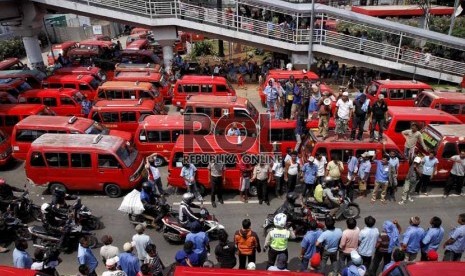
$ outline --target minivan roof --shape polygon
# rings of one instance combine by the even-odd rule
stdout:
[[[42,110],[47,107],[46,106],[41,104],[0,104],[0,114],[17,115],[29,114],[32,115],[38,113],[36,112]]]
[[[167,130],[172,129],[179,129],[184,127],[184,122],[189,121],[191,115],[150,115],[145,117],[143,121],[139,123],[143,128],[147,127],[148,128],[155,126],[159,127],[163,127]],[[193,127],[196,129],[202,127],[200,120],[205,119],[205,122],[210,122],[210,119],[206,116],[198,115],[193,122]]]
[[[425,83],[413,80],[377,80],[373,82],[375,82],[382,85],[387,87],[388,88],[393,87],[391,88],[396,88],[400,85],[402,85],[404,89],[405,88],[427,88],[431,89],[431,86]]]
[[[297,79],[301,79],[305,76],[312,80],[316,80],[320,77],[315,73],[311,71],[308,71],[304,72],[301,70],[291,70],[291,71],[279,69],[272,69],[274,70],[269,70],[268,75],[269,77],[273,77],[288,78],[292,75]]]
[[[259,154],[259,148],[258,139],[253,137],[241,136],[227,136],[207,135],[205,136],[201,136],[200,140],[204,139],[211,148],[215,150],[215,153],[233,154],[242,153]],[[191,139],[194,141],[191,135],[186,136],[190,138],[188,138],[184,135],[180,135],[176,141],[174,148],[178,148],[184,149],[185,143],[189,143],[187,139]],[[209,153],[205,152],[205,148],[201,146],[196,142],[192,142],[192,146],[195,153]],[[221,139],[227,139],[229,143],[221,143]],[[248,149],[249,141],[253,142],[252,146]],[[238,139],[241,139],[242,143],[238,145]]]
[[[54,74],[59,73],[63,73],[76,74],[88,72],[89,73],[95,72],[96,73],[101,69],[98,67],[94,67],[90,66],[88,67],[82,66],[78,66],[80,67],[65,67],[59,68],[54,71]]]
[[[112,100],[100,100],[95,103],[93,107],[94,109],[95,107],[98,111],[100,108],[110,109],[109,108],[119,109],[123,108],[138,109],[144,109],[144,110],[148,109],[152,110],[155,106],[155,102],[151,100],[124,100],[114,99]]]
[[[278,276],[278,275],[282,276],[286,275],[287,276],[321,276],[325,274],[314,272],[300,272],[278,271],[256,270],[230,269],[214,268],[210,268],[190,267],[176,266],[174,276],[204,276],[202,275],[215,276],[231,275],[238,276]]]
[[[137,80],[147,82],[153,81],[158,82],[161,78],[161,74],[157,72],[151,72],[147,70],[148,71],[116,71],[114,75],[114,79],[120,81],[128,81],[126,80],[137,78]]]
[[[94,78],[94,76],[88,75],[52,75],[43,81],[46,82],[51,83],[70,82],[74,82],[78,81],[87,82],[91,82]]]
[[[34,77],[39,79],[41,80],[43,79],[45,75],[44,73],[40,71],[35,69],[30,69],[32,70],[4,70],[0,71],[0,78],[7,78],[12,77],[10,78],[21,77],[34,76]]]
[[[8,78],[4,79],[0,79],[0,89],[8,89],[12,87],[16,87],[21,84],[25,82],[25,80],[21,78]]]
[[[465,94],[452,91],[433,91],[425,90],[427,91],[423,91],[422,93],[429,96],[434,99],[438,99],[441,98],[450,100],[461,101],[465,101]]]
[[[54,44],[52,45],[52,49],[61,49],[70,47],[76,44],[76,42],[74,41],[65,41],[65,42],[58,44]]]
[[[427,116],[442,117],[448,117],[452,119],[453,118],[454,119],[450,121],[455,121],[460,122],[460,120],[448,113],[440,110],[434,109],[427,107],[415,107],[393,106],[389,106],[388,109],[388,113],[397,115],[398,116],[415,120],[412,116],[415,115]]]
[[[195,84],[205,83],[207,84],[218,83],[222,83],[226,84],[228,82],[227,81],[224,77],[214,76],[194,75],[185,75],[180,79],[177,81],[180,83],[185,83],[189,82]]]
[[[136,87],[142,89],[150,90],[152,88],[152,84],[148,82],[144,82],[136,81],[132,82],[128,81],[107,81],[100,86],[99,89],[124,89],[131,90],[135,88]]]
[[[90,147],[101,150],[115,150],[119,148],[125,142],[122,138],[114,136],[108,135],[98,135],[66,134],[50,134],[48,133],[43,135],[38,138],[32,143],[31,148],[36,147],[42,147],[55,148],[63,150],[66,150],[66,148],[77,149]]]
[[[55,89],[46,88],[42,89],[33,89],[22,92],[19,97],[26,97],[38,96],[36,97],[50,96],[51,94],[72,96],[76,94],[76,93],[80,93],[78,90],[70,88],[63,88]]]
[[[3,70],[4,68],[8,68],[15,64],[20,62],[21,61],[17,58],[7,58],[7,59],[0,61],[0,70]]]
[[[465,138],[465,128],[461,125],[453,125],[435,124],[430,124],[428,127],[432,129],[443,136],[452,136],[456,137]]]
[[[213,97],[210,95],[191,95],[187,96],[186,106],[190,104],[195,103],[202,105],[213,106],[211,105],[218,106],[222,106],[226,105],[235,106],[244,106],[247,104],[248,100],[247,98],[235,96],[227,96]]]
[[[33,127],[38,128],[39,126],[68,129],[71,125],[73,129],[86,129],[90,127],[90,126],[94,124],[93,120],[81,117],[75,117],[75,120],[69,120],[72,118],[68,116],[48,116],[32,115],[25,118],[16,124],[16,128],[27,127]]]
[[[412,263],[402,263],[401,266],[405,266],[410,275],[414,276],[435,275],[459,276],[463,275],[465,268],[465,262],[416,262]]]

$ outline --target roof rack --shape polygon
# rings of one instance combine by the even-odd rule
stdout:
[[[72,124],[77,121],[77,117],[76,116],[72,116],[68,121],[68,124]]]
[[[143,98],[140,98],[137,104],[140,105],[142,104],[143,100]]]

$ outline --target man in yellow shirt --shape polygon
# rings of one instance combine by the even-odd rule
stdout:
[[[320,182],[315,188],[314,193],[314,197],[315,201],[319,203],[323,203],[323,188]]]

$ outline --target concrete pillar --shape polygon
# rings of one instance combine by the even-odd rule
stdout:
[[[171,64],[174,57],[173,51],[173,47],[174,41],[159,41],[160,45],[162,45],[163,55],[163,61],[166,73],[167,72],[169,72],[171,68]]]
[[[37,35],[32,35],[34,36],[26,36],[22,38],[26,53],[28,61],[29,66],[33,69],[35,69],[44,70],[45,68],[41,49]]]

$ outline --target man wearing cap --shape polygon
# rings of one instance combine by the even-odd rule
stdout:
[[[372,105],[370,115],[371,127],[370,136],[370,140],[372,143],[375,139],[374,132],[376,128],[377,125],[378,127],[378,141],[381,142],[383,138],[383,131],[387,117],[387,113],[388,109],[387,105],[384,100],[384,96],[383,94],[379,94],[378,96],[378,100]]]
[[[354,108],[353,104],[351,100],[349,100],[349,95],[347,91],[346,91],[342,93],[342,97],[336,102],[336,110],[335,114],[336,124],[336,129],[335,131],[337,135],[336,141],[344,137],[345,139],[345,135],[348,128],[348,122],[351,117],[352,117],[353,113],[353,108]]]
[[[146,227],[142,224],[138,224],[135,228],[136,233],[132,238],[132,243],[136,249],[137,251],[137,255],[140,262],[141,263],[143,263],[147,255],[145,248],[148,244],[152,243],[152,242],[149,236],[145,234],[144,233]]]
[[[403,236],[402,242],[401,243],[401,247],[406,254],[406,261],[414,261],[416,258],[421,248],[421,241],[425,234],[425,232],[423,228],[419,226],[420,224],[420,218],[416,216],[411,217],[409,221],[410,225],[406,230]]]
[[[78,262],[81,265],[87,265],[89,269],[89,275],[92,276],[97,275],[95,271],[98,265],[98,262],[92,251],[89,247],[89,238],[87,237],[82,237],[79,241],[78,252],[77,256]]]
[[[356,139],[360,141],[362,140],[362,135],[363,135],[366,118],[369,111],[369,106],[365,104],[366,100],[366,96],[365,94],[361,94],[358,98],[355,99],[353,103],[354,107],[354,115],[352,123],[352,128],[350,140],[352,141]],[[357,132],[358,129],[358,134]]]
[[[287,268],[287,262],[288,258],[286,254],[284,253],[279,253],[277,257],[276,264],[277,265],[271,266],[266,270],[271,271],[289,271]]]
[[[322,97],[320,99],[318,104],[319,108],[318,112],[319,120],[318,128],[319,130],[319,135],[323,137],[324,140],[327,136],[329,127],[329,119],[331,115],[331,99],[329,98],[329,94],[328,92],[324,92]]]
[[[124,252],[120,253],[119,258],[119,265],[124,272],[129,276],[134,276],[139,272],[140,268],[140,264],[138,257],[133,254],[133,247],[131,243],[130,242],[126,242],[123,246],[123,248]]]
[[[415,157],[413,162],[410,166],[404,182],[402,195],[402,199],[399,203],[399,205],[403,205],[404,204],[408,201],[412,202],[414,201],[411,196],[413,193],[418,183],[421,176],[422,170],[420,165],[421,163],[421,157],[417,156],[418,157]]]
[[[371,164],[370,157],[368,152],[365,152],[361,155],[362,159],[358,168],[359,184],[359,190],[360,196],[362,196],[366,197],[366,193],[369,175],[371,170]]]
[[[301,271],[306,271],[309,265],[309,262],[317,252],[316,243],[317,240],[322,233],[322,230],[318,228],[318,224],[317,224],[316,220],[311,220],[308,225],[309,229],[306,233],[302,240],[301,245],[301,253],[299,258],[301,259]]]
[[[264,93],[266,97],[267,110],[265,111],[270,112],[273,108],[274,112],[277,112],[276,103],[278,96],[278,91],[276,87],[276,84],[273,78],[271,78],[268,82],[268,83],[264,90]]]
[[[318,170],[318,168],[314,163],[315,158],[312,156],[310,156],[307,163],[303,165],[301,172],[305,185],[305,187],[303,193],[303,197],[306,197],[308,192],[311,195],[315,194],[314,193],[315,183]]]
[[[365,275],[367,268],[363,265],[363,261],[361,257],[357,251],[353,250],[350,254],[351,259],[351,263],[345,268],[344,268],[342,272],[342,276]]]
[[[127,276],[127,274],[125,272],[118,269],[117,270],[117,266],[119,259],[116,255],[115,257],[108,259],[107,259],[105,264],[106,264],[107,271],[103,272],[102,275],[103,276]]]

